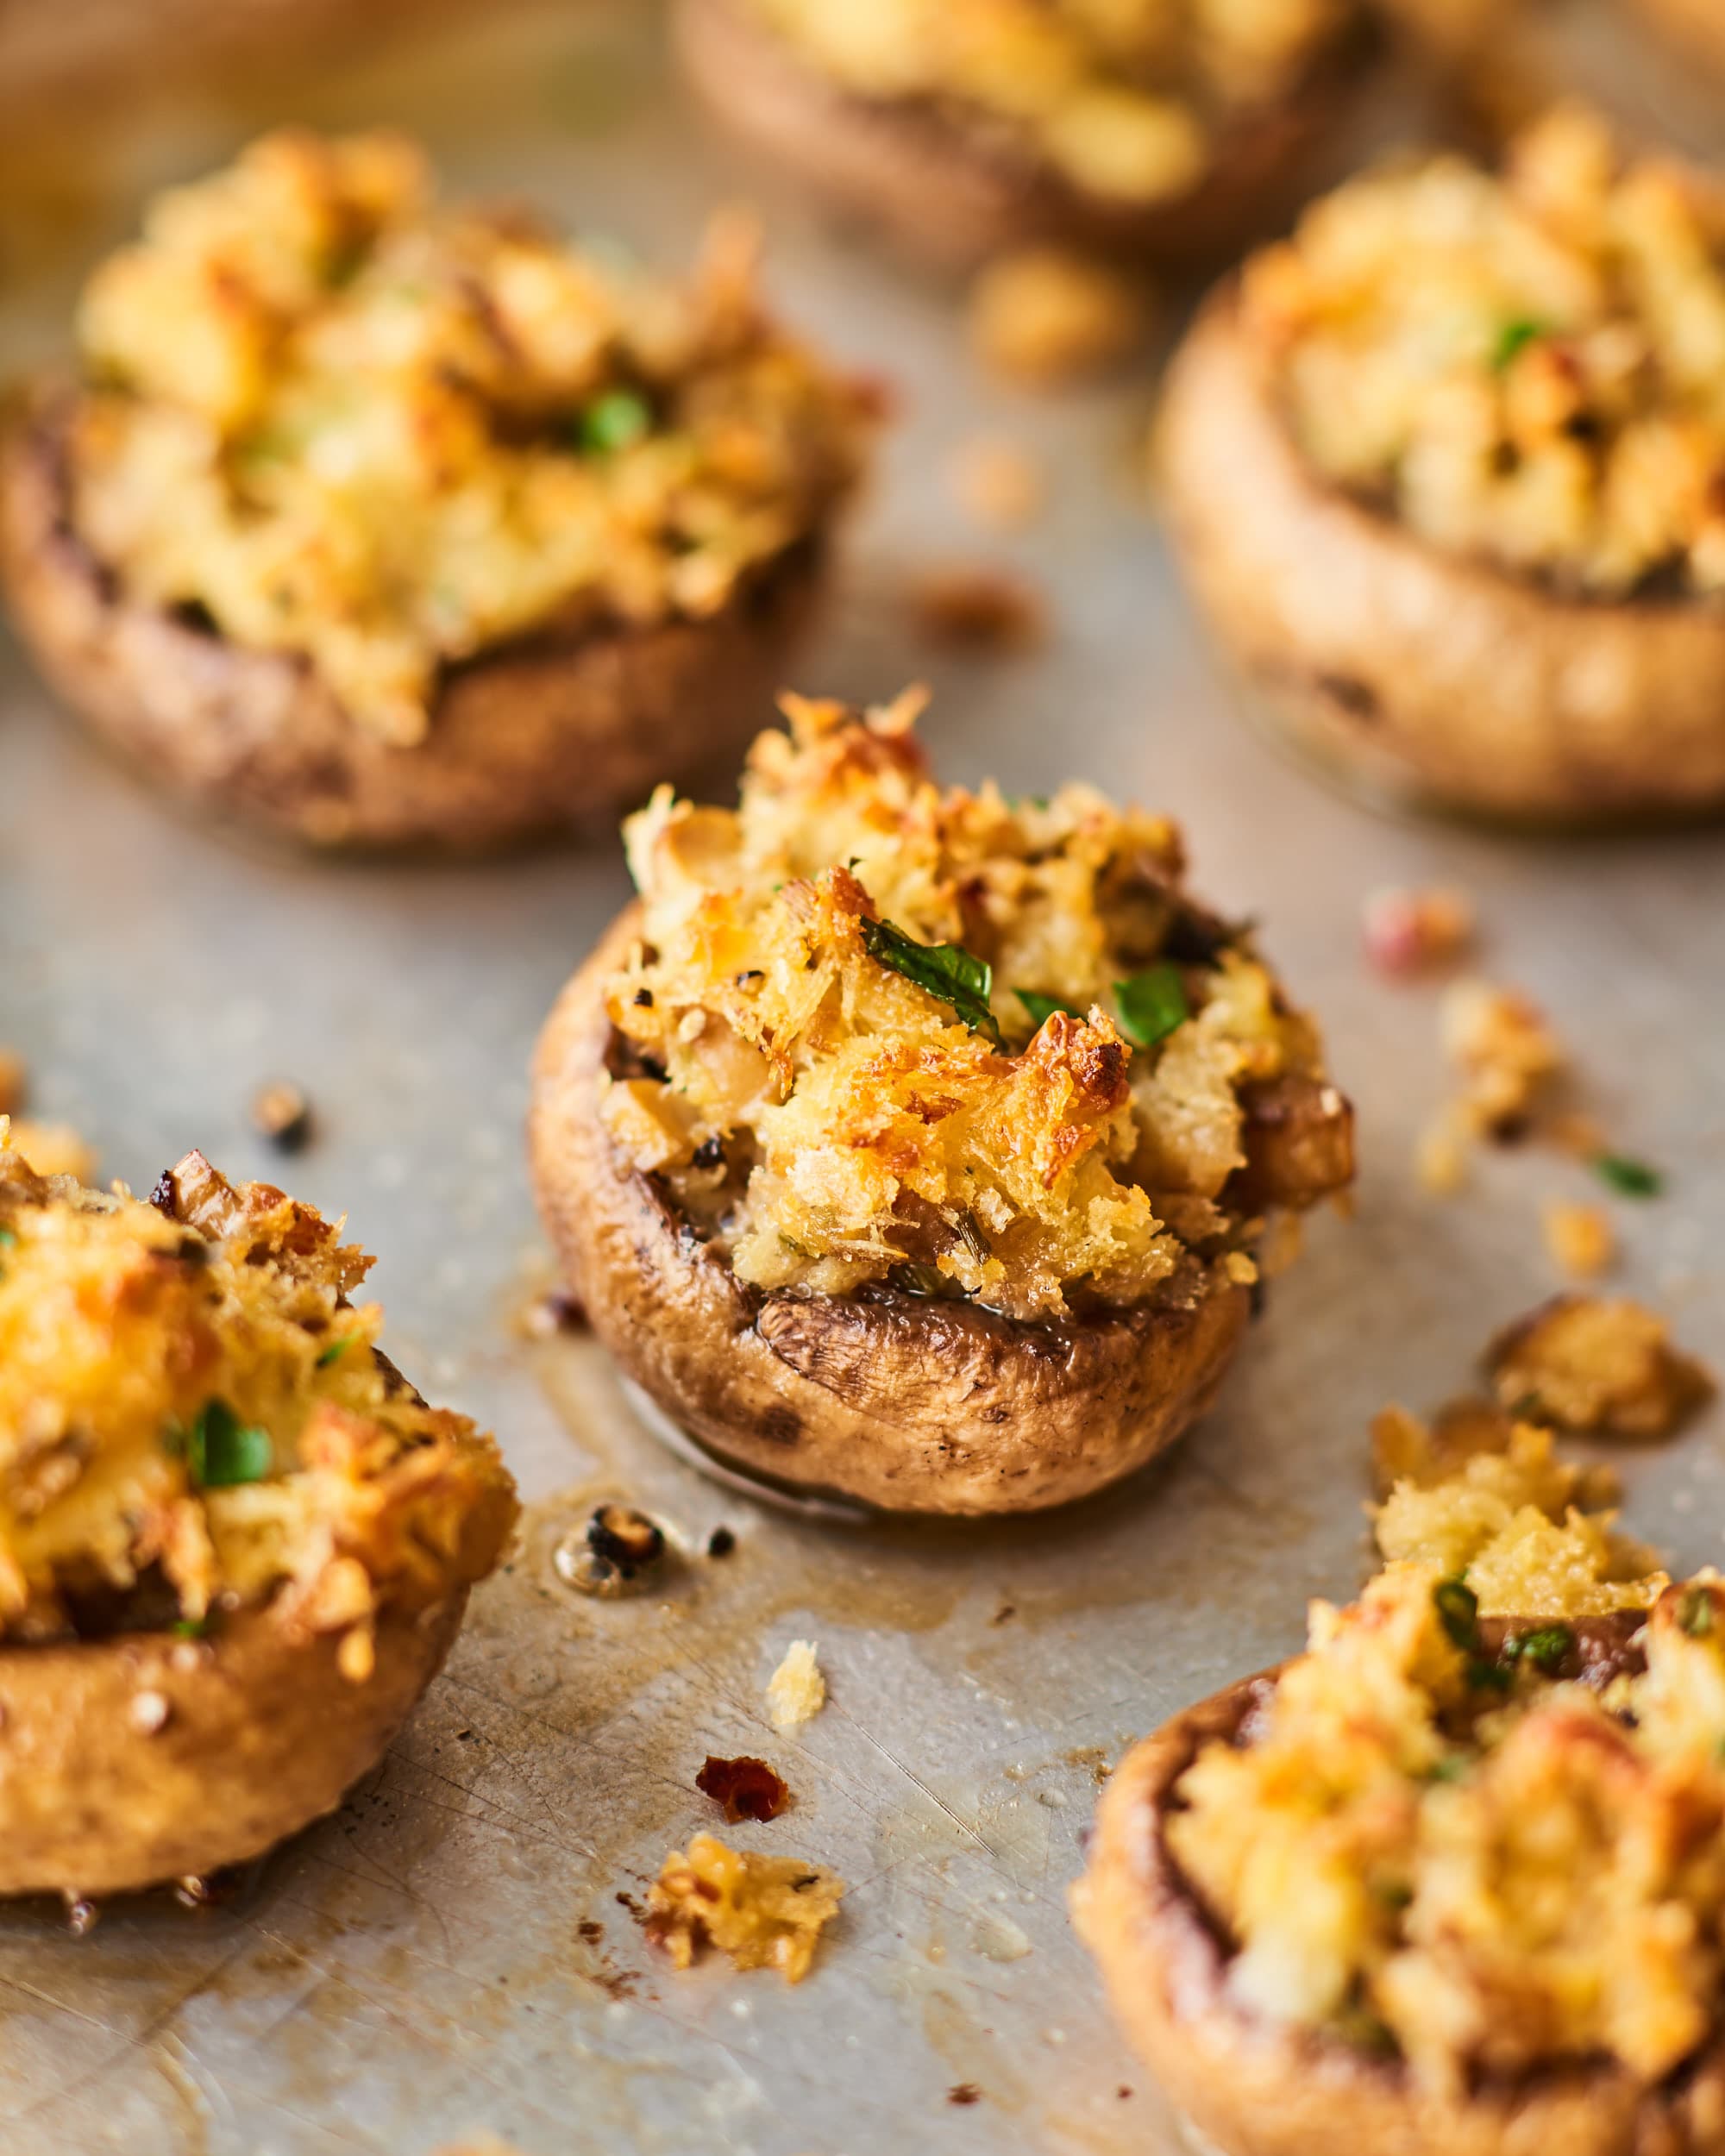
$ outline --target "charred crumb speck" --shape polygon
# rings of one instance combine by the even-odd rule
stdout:
[[[265,1084],[252,1099],[251,1119],[256,1131],[278,1150],[286,1154],[297,1153],[309,1143],[313,1132],[313,1115],[306,1096],[299,1087],[289,1081],[279,1081]]]
[[[595,1555],[613,1564],[625,1579],[632,1578],[637,1571],[656,1564],[664,1553],[665,1540],[662,1530],[649,1516],[630,1506],[612,1502],[599,1506],[588,1520],[586,1531],[587,1544]]]
[[[706,1553],[710,1557],[721,1558],[727,1557],[735,1551],[737,1545],[735,1533],[727,1526],[722,1525],[713,1529],[707,1540]]]
[[[586,1919],[580,1921],[577,1926],[578,1935],[588,1944],[597,1944],[604,1940],[605,1929],[603,1923],[594,1919]]]
[[[637,990],[633,998],[634,1005],[638,1007],[649,1008],[655,1004],[653,992],[649,988],[643,987]]]
[[[966,2106],[976,2104],[982,2098],[982,2091],[976,2084],[965,2082],[956,2084],[947,2091],[947,2102],[955,2105]]]
[[[723,1166],[726,1161],[723,1140],[713,1135],[704,1141],[695,1150],[693,1156],[693,1164],[696,1169],[711,1169]]]
[[[584,1330],[587,1321],[585,1307],[579,1299],[562,1290],[554,1290],[536,1298],[526,1309],[521,1319],[522,1329],[530,1338],[549,1338],[556,1335]]]
[[[791,1792],[783,1779],[768,1764],[753,1756],[717,1757],[709,1755],[695,1778],[695,1787],[723,1808],[726,1821],[733,1823],[743,1819],[765,1822],[779,1816],[790,1801]]]
[[[1001,1626],[1012,1620],[1016,1615],[1016,1606],[1009,1602],[1002,1602],[995,1610],[989,1620],[990,1626]]]
[[[172,1170],[163,1170],[150,1193],[147,1202],[169,1219],[178,1218],[178,1192]]]

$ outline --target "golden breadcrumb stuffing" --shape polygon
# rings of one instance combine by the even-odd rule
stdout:
[[[1487,1363],[1498,1398],[1508,1407],[1565,1430],[1632,1438],[1658,1438],[1668,1435],[1712,1395],[1715,1382],[1704,1366],[1674,1346],[1665,1321],[1634,1301],[1571,1295],[1559,1296],[1502,1332],[1488,1350]]]
[[[1518,141],[1500,177],[1449,154],[1357,179],[1307,212],[1292,240],[1258,256],[1245,276],[1245,312],[1302,449],[1330,479],[1396,516],[1430,544],[1604,599],[1666,589],[1712,597],[1725,587],[1725,198],[1716,181],[1659,152],[1624,154],[1602,119],[1576,108],[1550,115]]]
[[[1586,1634],[1554,1611],[1509,1625],[1485,1623],[1467,1584],[1432,1564],[1393,1563],[1349,1610],[1314,1604],[1308,1651],[1287,1666],[1234,1743],[1208,1744],[1180,1781],[1165,1832],[1175,1860],[1231,1944],[1226,1986],[1241,2009],[1405,2061],[1420,2084],[1458,2094],[1483,2075],[1510,2083],[1552,2067],[1609,2060],[1638,2084],[1652,2085],[1678,2068],[1715,2030],[1725,1917],[1725,1592],[1714,1574],[1664,1591],[1636,1645],[1632,1617]],[[1588,1668],[1589,1638],[1608,1658]]]
[[[775,1727],[781,1729],[794,1727],[813,1718],[826,1702],[825,1678],[819,1665],[815,1642],[794,1640],[769,1679],[767,1688],[768,1710]]]
[[[973,127],[990,155],[1007,150],[1051,166],[1070,184],[1089,193],[1139,203],[1183,193],[1208,169],[1217,132],[1288,93],[1336,46],[1358,16],[1350,0],[744,0],[752,11],[836,84],[869,100],[936,103],[957,123]]]
[[[825,1869],[794,1858],[737,1852],[712,1835],[693,1836],[687,1851],[668,1854],[648,1894],[648,1934],[668,1952],[676,1969],[688,1969],[700,1946],[709,1942],[729,1957],[738,1970],[774,1967],[794,1984],[807,1974],[823,1928],[837,1915],[845,1884]]]
[[[329,140],[288,130],[258,140],[229,167],[154,200],[141,239],[97,269],[78,317],[85,385],[72,415],[72,469],[78,533],[143,602],[200,610],[235,643],[307,657],[354,721],[394,743],[423,739],[442,667],[536,630],[706,617],[723,608],[745,579],[819,527],[857,472],[869,399],[779,332],[761,310],[750,235],[732,221],[717,225],[706,261],[687,285],[649,276],[616,248],[571,243],[518,210],[437,210],[424,157],[410,141],[381,133]]]
[[[27,1062],[22,1054],[9,1049],[0,1047],[0,1115],[15,1115],[24,1105],[28,1086],[28,1073]]]
[[[1617,1257],[1616,1234],[1609,1214],[1598,1205],[1553,1200],[1544,1210],[1543,1225],[1546,1249],[1559,1270],[1574,1279],[1595,1279],[1610,1270]]]
[[[195,1153],[164,1178],[148,1203],[41,1176],[16,1152],[0,1144],[0,1638],[37,1639],[221,1620],[223,1612],[273,1600],[290,1626],[342,1636],[341,1667],[356,1679],[369,1673],[373,1616],[384,1603],[418,1608],[489,1571],[512,1526],[516,1498],[493,1442],[463,1417],[427,1407],[374,1350],[381,1312],[348,1300],[372,1262],[310,1210],[266,1184],[230,1185]]]
[[[1610,1479],[1558,1460],[1551,1432],[1496,1413],[1482,1402],[1434,1433],[1398,1408],[1386,1410],[1374,1426],[1375,1447],[1387,1495],[1373,1514],[1377,1544],[1386,1562],[1434,1566],[1445,1577],[1464,1577],[1482,1614],[1488,1616],[1600,1617],[1615,1609],[1649,1607],[1669,1583],[1652,1551],[1615,1532]]]
[[[613,1141],[638,1168],[657,1175],[745,1282],[844,1294],[869,1282],[975,1297],[1015,1317],[1059,1314],[1072,1294],[1118,1304],[1235,1277],[1226,1266],[1270,1206],[1310,1204],[1350,1175],[1347,1104],[1324,1082],[1316,1029],[1288,1005],[1244,931],[1220,922],[1186,895],[1179,833],[1166,818],[1114,807],[1088,786],[1068,785],[1046,802],[937,787],[910,734],[918,698],[868,715],[789,697],[790,734],[763,733],[750,752],[737,811],[694,807],[662,788],[626,828],[630,865],[643,899],[640,942],[605,991],[615,1035],[599,1109]]]
[[[977,274],[968,301],[968,330],[972,350],[987,370],[1006,381],[1032,389],[1055,389],[1106,370],[1130,355],[1147,335],[1149,309],[1143,289],[1117,269],[1063,248],[1045,245],[1022,248],[995,259]]]

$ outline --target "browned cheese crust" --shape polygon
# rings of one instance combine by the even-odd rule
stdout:
[[[777,557],[712,619],[560,636],[552,632],[493,650],[446,674],[423,743],[398,748],[352,722],[311,669],[292,658],[245,649],[164,611],[129,600],[71,523],[64,403],[46,398],[9,437],[0,460],[0,567],[15,623],[59,694],[130,761],[194,806],[264,824],[311,844],[377,848],[416,844],[470,851],[608,824],[665,777],[699,778],[733,766],[811,619],[822,580],[822,547],[806,541]]]
[[[337,1667],[338,1639],[292,1635],[270,1608],[232,1618],[207,1640],[183,1641],[158,1632],[100,1641],[0,1646],[0,1896],[58,1890],[69,1897],[104,1896],[212,1871],[253,1858],[337,1807],[346,1791],[376,1764],[439,1669],[458,1631],[467,1597],[465,1588],[414,1614],[386,1608],[376,1624],[376,1666],[364,1683],[351,1682]]]
[[[1181,1714],[1127,1753],[1109,1779],[1100,1803],[1085,1874],[1072,1891],[1074,1923],[1099,1964],[1122,2028],[1175,2103],[1228,2156],[1715,2156],[1725,2141],[1725,2045],[1717,2040],[1672,2083],[1648,2093],[1615,2066],[1555,2069],[1534,2081],[1447,2096],[1415,2084],[1395,2066],[1333,2041],[1246,2016],[1224,1993],[1225,1946],[1168,1852],[1164,1833],[1173,1788],[1207,1743],[1233,1739],[1279,1670],[1244,1680]],[[1638,1612],[1574,1626],[1590,1664],[1620,1665],[1625,1636],[1642,1621]]]
[[[602,989],[639,933],[638,910],[629,911],[564,990],[542,1034],[535,1069],[529,1143],[536,1194],[574,1292],[616,1361],[671,1418],[715,1451],[751,1470],[899,1510],[974,1514],[1031,1510],[1076,1499],[1137,1469],[1173,1441],[1208,1406],[1247,1321],[1250,1291],[1197,1280],[1155,1305],[1051,1326],[1014,1323],[978,1309],[889,1291],[843,1297],[750,1290],[680,1221],[653,1181],[621,1158],[597,1115],[598,1081],[612,1038]]]
[[[1172,268],[1219,260],[1287,216],[1319,182],[1319,166],[1363,60],[1353,49],[1318,67],[1294,96],[1236,124],[1198,185],[1180,196],[1143,206],[1114,202],[1081,190],[1044,166],[1012,154],[919,106],[865,99],[827,81],[731,0],[678,0],[673,16],[674,45],[689,80],[714,116],[745,143],[815,189],[830,207],[860,217],[917,258],[960,268],[1027,240],[1055,239],[1095,246]]]
[[[1495,815],[1566,820],[1709,809],[1725,800],[1725,611],[1697,602],[1588,602],[1432,547],[1326,482],[1302,456],[1279,413],[1266,373],[1242,329],[1230,289],[1208,305],[1173,365],[1158,431],[1157,461],[1169,516],[1187,577],[1223,638],[1314,746],[1377,775]]]

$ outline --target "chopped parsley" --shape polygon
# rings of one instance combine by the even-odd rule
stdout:
[[[1567,1625],[1558,1623],[1541,1626],[1506,1639],[1502,1651],[1506,1658],[1528,1663],[1545,1675],[1555,1676],[1577,1646],[1574,1633]]]
[[[862,941],[870,956],[950,1006],[970,1031],[983,1032],[997,1047],[1001,1044],[1000,1030],[988,1003],[992,987],[992,966],[957,945],[920,943],[888,920],[862,922]]]
[[[1478,1639],[1477,1597],[1459,1576],[1440,1582],[1433,1589],[1433,1601],[1442,1626],[1452,1644],[1465,1651],[1475,1648]]]
[[[1034,1029],[1038,1031],[1049,1018],[1059,1012],[1080,1018],[1084,1015],[1070,1004],[1057,998],[1033,991],[1016,989],[1012,992],[1028,1013]]]
[[[224,1400],[213,1398],[200,1410],[189,1432],[175,1433],[185,1453],[192,1481],[201,1488],[225,1488],[256,1482],[268,1476],[274,1461],[270,1435],[261,1426],[244,1424]]]
[[[329,1367],[336,1363],[353,1343],[353,1336],[343,1336],[325,1346],[316,1359],[316,1367],[320,1369]]]
[[[1665,1181],[1659,1171],[1647,1163],[1623,1156],[1602,1151],[1592,1157],[1591,1165],[1599,1178],[1621,1194],[1642,1200],[1660,1195]]]
[[[586,406],[576,417],[574,429],[579,446],[588,452],[614,454],[635,445],[652,429],[652,414],[645,399],[636,392],[615,389],[599,395]]]
[[[1163,962],[1113,986],[1120,1031],[1135,1047],[1146,1048],[1155,1045],[1189,1018],[1190,1012],[1179,969],[1171,962]]]
[[[1679,1627],[1691,1638],[1701,1639],[1711,1636],[1715,1627],[1715,1612],[1711,1595],[1705,1588],[1691,1587],[1686,1590],[1679,1601],[1677,1614]]]
[[[0,1249],[16,1246],[18,1239],[16,1231],[8,1226],[0,1226]]]
[[[210,1631],[210,1620],[208,1617],[198,1619],[182,1617],[175,1620],[170,1628],[177,1638],[189,1639],[201,1639]]]
[[[1500,329],[1492,350],[1490,364],[1494,372],[1503,373],[1525,348],[1546,334],[1546,325],[1532,317],[1518,317],[1507,322]]]

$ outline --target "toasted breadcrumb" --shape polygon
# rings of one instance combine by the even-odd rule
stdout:
[[[1009,441],[978,436],[959,444],[949,463],[947,477],[951,493],[963,511],[978,524],[994,529],[1018,530],[1032,523],[1043,506],[1044,489],[1041,468],[1027,451]]]
[[[22,1107],[28,1090],[28,1067],[24,1058],[15,1050],[0,1047],[0,1115],[10,1115]]]
[[[1463,1083],[1462,1105],[1474,1129],[1483,1136],[1504,1138],[1521,1134],[1534,1113],[1548,1102],[1554,1083],[1568,1067],[1567,1053],[1537,1006],[1521,992],[1471,978],[1455,984],[1445,995],[1440,1017],[1442,1043]]]
[[[98,1156],[72,1125],[43,1122],[29,1118],[0,1116],[0,1148],[7,1144],[42,1177],[66,1176],[87,1183],[94,1173]]]
[[[1003,255],[983,270],[970,290],[969,331],[973,349],[990,372],[1020,385],[1046,390],[1094,374],[1126,358],[1143,340],[1147,326],[1147,306],[1141,289],[1113,268],[1062,249],[1040,246]]]
[[[1379,971],[1392,977],[1406,977],[1430,972],[1458,958],[1472,943],[1475,929],[1473,906],[1466,893],[1452,888],[1407,889],[1382,888],[1370,894],[1363,909],[1363,937],[1368,957]]]
[[[956,562],[921,570],[913,580],[910,597],[919,633],[932,642],[979,651],[1009,653],[1032,650],[1044,640],[1047,626],[1046,605],[1036,589],[1015,573],[987,564]]]
[[[1650,1439],[1668,1436],[1714,1394],[1714,1380],[1704,1366],[1673,1346],[1665,1320],[1634,1300],[1560,1295],[1501,1332],[1488,1348],[1485,1363],[1499,1401],[1513,1410],[1569,1432]]]
[[[735,1851],[712,1835],[697,1834],[685,1852],[670,1852],[648,1893],[648,1934],[668,1952],[678,1971],[688,1969],[702,1944],[710,1943],[729,1956],[737,1970],[775,1967],[794,1984],[808,1972],[821,1931],[838,1912],[845,1883],[821,1867],[798,1859]]]
[[[826,1682],[818,1664],[816,1643],[800,1639],[793,1641],[766,1686],[769,1710],[775,1727],[782,1729],[795,1727],[813,1718],[825,1704]]]
[[[1616,1234],[1609,1217],[1603,1207],[1591,1204],[1555,1200],[1546,1206],[1543,1218],[1546,1249],[1559,1269],[1576,1279],[1595,1279],[1610,1269],[1617,1255]]]

